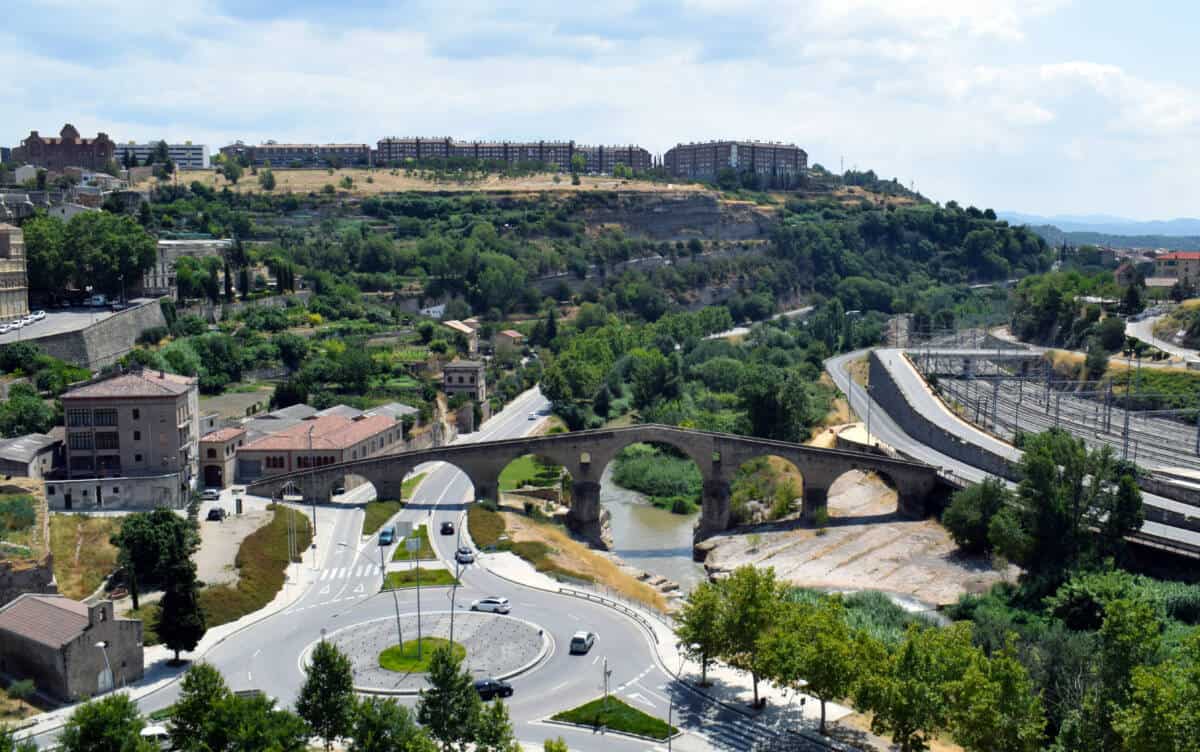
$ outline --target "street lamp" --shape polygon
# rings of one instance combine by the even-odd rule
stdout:
[[[95,643],[95,647],[100,648],[104,657],[106,669],[110,685],[109,690],[110,691],[115,688],[115,683],[110,661],[107,651],[108,643],[107,641],[100,641]]]
[[[314,550],[317,546],[316,504],[314,466],[312,435],[315,425],[309,427],[307,432],[308,440],[308,462],[310,471],[309,476],[309,488],[311,495],[313,533],[311,546]]]
[[[671,752],[673,736],[671,729],[673,718],[674,692],[669,693],[669,700],[668,717],[667,721],[668,725],[668,752]],[[679,668],[676,673],[676,680],[679,680],[681,675],[683,666],[686,661],[687,654],[681,651],[680,656]],[[696,651],[700,650],[701,646],[696,643],[687,646],[689,650]],[[684,647],[682,643],[677,643],[677,649]]]

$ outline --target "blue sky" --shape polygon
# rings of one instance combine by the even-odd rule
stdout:
[[[55,132],[68,120],[88,136],[102,129],[119,141],[162,138],[207,143],[212,150],[235,139],[374,142],[387,135],[448,135],[464,138],[573,138],[579,142],[639,143],[658,153],[679,141],[747,137],[797,142],[824,166],[869,168],[912,185],[933,198],[1039,214],[1100,213],[1145,219],[1200,215],[1191,181],[1200,170],[1200,58],[1192,35],[1200,25],[1200,7],[1193,3],[1096,0],[671,0],[664,2],[612,0],[606,3],[316,0],[90,0],[8,0],[0,35],[0,143],[14,145],[30,131]]]

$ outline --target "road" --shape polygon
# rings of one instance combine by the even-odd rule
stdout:
[[[552,637],[552,652],[535,668],[511,680],[516,691],[508,704],[518,740],[539,750],[544,739],[563,735],[572,750],[649,750],[656,746],[648,742],[545,724],[547,717],[590,700],[602,694],[602,670],[607,657],[612,692],[646,712],[666,719],[671,698],[675,699],[675,723],[687,732],[672,744],[677,750],[750,749],[756,740],[775,735],[735,712],[705,700],[675,681],[659,661],[648,632],[627,616],[593,602],[514,584],[476,564],[465,567],[457,595],[458,610],[466,609],[474,599],[489,595],[503,595],[513,603],[512,616],[535,623]],[[317,528],[333,525],[333,545],[321,555],[318,580],[285,610],[239,631],[211,649],[203,658],[221,670],[232,690],[258,689],[288,706],[294,703],[303,679],[299,658],[321,635],[322,629],[330,631],[393,615],[393,596],[378,593],[382,580],[377,540],[360,536],[364,511],[323,506],[317,509]],[[440,559],[452,562],[456,539],[437,534],[443,521],[452,521],[460,530],[473,489],[465,475],[449,465],[438,463],[415,470],[427,473],[412,499],[395,520],[414,523],[424,520],[429,526],[431,542]],[[549,409],[547,400],[535,389],[521,396],[462,442],[516,437],[530,433],[537,424],[528,414]],[[176,681],[138,701],[144,713],[165,707],[176,700],[179,689]],[[589,655],[571,656],[566,650],[571,633],[583,629],[597,633],[599,640]],[[449,610],[450,589],[444,588],[423,589],[422,607],[429,610]],[[401,613],[415,613],[415,590],[399,591]],[[43,735],[38,744],[49,744],[52,735]],[[415,698],[401,698],[405,704],[415,704]]]
[[[1125,334],[1140,340],[1174,356],[1179,357],[1187,361],[1200,361],[1200,352],[1179,346],[1155,336],[1153,331],[1154,327],[1166,314],[1146,318],[1140,321],[1126,321]]]
[[[749,334],[753,325],[760,322],[754,322],[752,323],[735,327],[725,331],[706,336],[705,339],[721,339],[738,336],[744,336]],[[767,320],[777,320],[783,318],[791,319],[806,316],[814,310],[815,306],[806,306],[801,308],[782,312],[772,316]]]

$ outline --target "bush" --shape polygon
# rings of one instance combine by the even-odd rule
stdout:
[[[960,548],[969,553],[976,554],[985,552],[990,549],[988,533],[992,519],[1007,502],[1009,493],[1001,480],[989,478],[982,483],[966,488],[955,493],[949,506],[943,514],[942,522]]]
[[[671,455],[648,444],[631,444],[618,455],[612,478],[618,485],[647,495],[655,505],[674,510],[677,497],[689,504],[693,512],[701,498],[702,480],[699,470],[691,459]]]
[[[141,332],[136,340],[138,344],[147,345],[155,345],[169,335],[170,331],[166,326],[156,326],[145,329]]]

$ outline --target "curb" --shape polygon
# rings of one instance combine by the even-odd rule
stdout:
[[[615,730],[604,726],[595,726],[556,720],[548,718],[540,721],[541,724],[558,726],[589,731],[595,734],[618,736],[653,743],[662,743],[679,738],[685,734],[681,729],[674,734],[662,739],[633,733]]]

